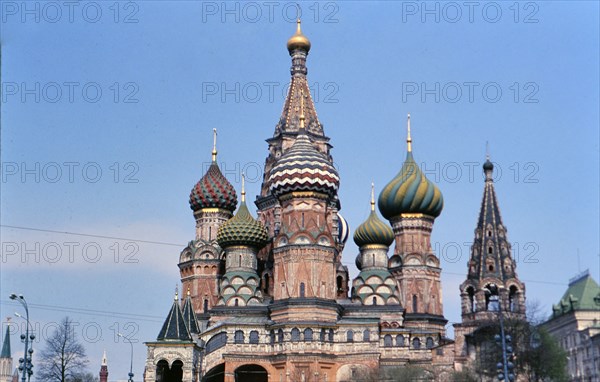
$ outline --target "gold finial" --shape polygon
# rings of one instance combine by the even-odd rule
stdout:
[[[216,161],[217,153],[216,145],[217,139],[217,129],[215,128],[213,128],[213,144],[212,157],[212,161],[214,162]]]
[[[175,292],[174,301],[176,301],[177,303],[178,299],[178,288],[176,285]]]
[[[302,35],[301,26],[301,20],[299,17],[297,20],[297,29],[296,34],[300,35],[301,33]]]
[[[305,123],[304,104],[304,94],[303,90],[301,90],[300,99],[300,129],[304,129],[305,127]]]
[[[407,117],[407,150],[408,152],[412,152],[412,144],[411,131],[410,116],[410,112]]]
[[[371,202],[370,200],[371,207],[371,211],[375,211],[375,195],[374,188],[374,184],[372,181],[371,186]]]
[[[241,195],[241,202],[245,202],[245,194],[246,196],[245,187],[245,175],[242,171],[242,178]]]
[[[191,294],[190,288],[188,286],[187,293],[188,298]]]

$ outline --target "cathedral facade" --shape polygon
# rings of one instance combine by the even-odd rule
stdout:
[[[222,174],[217,163],[216,136],[209,169],[193,188],[189,200],[196,222],[196,236],[180,254],[179,265],[184,299],[177,296],[156,341],[146,343],[148,350],[144,382],[201,381],[342,381],[376,380],[380,372],[407,365],[423,366],[435,371],[436,380],[449,380],[449,373],[468,360],[464,343],[446,338],[447,321],[443,314],[440,260],[433,251],[430,240],[435,220],[443,210],[442,193],[421,171],[414,159],[408,116],[406,158],[398,173],[381,191],[377,199],[372,191],[369,217],[354,231],[353,240],[360,250],[355,262],[360,274],[351,281],[347,268],[342,263],[342,253],[348,237],[348,225],[340,213],[341,204],[338,197],[339,175],[334,166],[328,138],[318,117],[308,86],[306,61],[311,45],[302,32],[298,21],[297,32],[288,40],[287,48],[291,58],[291,82],[282,114],[268,143],[261,193],[255,201],[257,219],[253,216],[242,185],[239,203],[236,190]],[[479,223],[467,281],[461,287],[464,325],[455,329],[464,336],[479,314],[487,314],[490,297],[482,290],[491,284],[506,287],[496,294],[520,311],[523,307],[524,286],[516,278],[493,190],[487,185]]]

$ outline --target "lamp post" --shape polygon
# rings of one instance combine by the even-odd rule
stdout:
[[[131,348],[130,359],[130,370],[128,375],[129,377],[128,381],[131,382],[133,382],[133,379],[134,375],[132,371],[133,359],[133,344],[129,338],[120,333],[117,333],[118,336],[121,337],[128,342],[129,342]]]
[[[500,345],[502,349],[502,362],[497,363],[498,375],[498,380],[501,381],[506,380],[511,382],[514,381],[514,374],[511,372],[514,367],[513,363],[509,361],[509,355],[513,353],[512,344],[512,340],[511,336],[505,333],[503,313],[502,310],[502,301],[499,290],[504,289],[503,285],[499,287],[491,283],[490,288],[486,288],[492,296],[493,290],[494,288],[498,298],[498,308],[500,327],[500,335],[496,335],[495,338],[496,343]]]
[[[21,364],[18,368],[22,373],[21,382],[25,382],[30,380],[30,378],[33,373],[32,356],[33,350],[29,345],[29,340],[33,341],[35,337],[33,330],[30,336],[29,331],[30,324],[29,319],[28,306],[26,301],[22,295],[17,295],[14,293],[8,297],[12,300],[16,300],[24,307],[26,314],[25,318],[27,323],[25,335],[21,334],[21,339],[23,340],[25,345],[23,358],[19,359],[19,363]],[[23,318],[20,314],[14,313],[19,317]]]

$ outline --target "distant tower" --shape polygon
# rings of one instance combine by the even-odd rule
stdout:
[[[458,363],[466,363],[469,355],[473,356],[476,352],[470,346],[477,346],[476,342],[471,343],[467,338],[472,338],[471,334],[493,321],[498,321],[498,310],[502,310],[504,316],[510,318],[525,319],[525,286],[519,279],[516,273],[516,264],[511,256],[511,246],[507,238],[507,230],[502,221],[493,183],[493,165],[488,156],[483,166],[485,177],[484,193],[468,265],[467,279],[460,285],[461,299],[462,323],[454,325],[455,329],[455,350]]]
[[[223,175],[217,163],[216,134],[216,129],[213,129],[213,139],[212,162],[207,172],[192,189],[189,200],[190,207],[194,212],[194,217],[196,221],[196,236],[180,254],[179,266],[183,290],[190,291],[189,298],[201,324],[200,331],[205,325],[205,318],[208,317],[207,312],[217,303],[218,295],[218,283],[224,272],[223,252],[216,240],[218,228],[230,218],[237,205],[237,196],[234,188]]]
[[[9,328],[10,322],[10,318],[7,318],[7,325],[3,342],[2,349],[0,355],[0,382],[11,382],[13,378],[13,368],[11,351],[10,340],[10,332]]]
[[[407,127],[407,154],[406,159],[399,173],[385,186],[380,194],[378,206],[382,215],[391,222],[395,238],[395,250],[388,266],[399,283],[401,303],[405,309],[405,322],[407,326],[421,327],[438,333],[441,337],[445,335],[444,327],[447,322],[443,316],[440,276],[441,272],[440,263],[431,246],[431,234],[435,218],[439,216],[443,208],[443,199],[440,190],[423,173],[413,157],[410,118],[408,114]]]
[[[516,265],[511,255],[511,246],[507,238],[507,230],[502,221],[493,183],[493,165],[488,158],[483,166],[485,177],[484,193],[469,262],[467,279],[461,285],[461,306],[463,322],[483,320],[495,317],[497,311],[501,309],[512,316],[525,317],[525,287],[516,274]]]
[[[106,351],[103,352],[103,353],[101,366],[99,374],[99,382],[107,382],[108,380],[108,371],[107,360]]]

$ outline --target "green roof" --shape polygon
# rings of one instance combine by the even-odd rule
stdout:
[[[589,274],[589,272],[584,272],[583,274],[575,278],[570,282],[567,290],[559,302],[559,303],[553,306],[553,311],[555,316],[567,313],[572,311],[591,310],[600,311],[600,287],[596,282]]]

